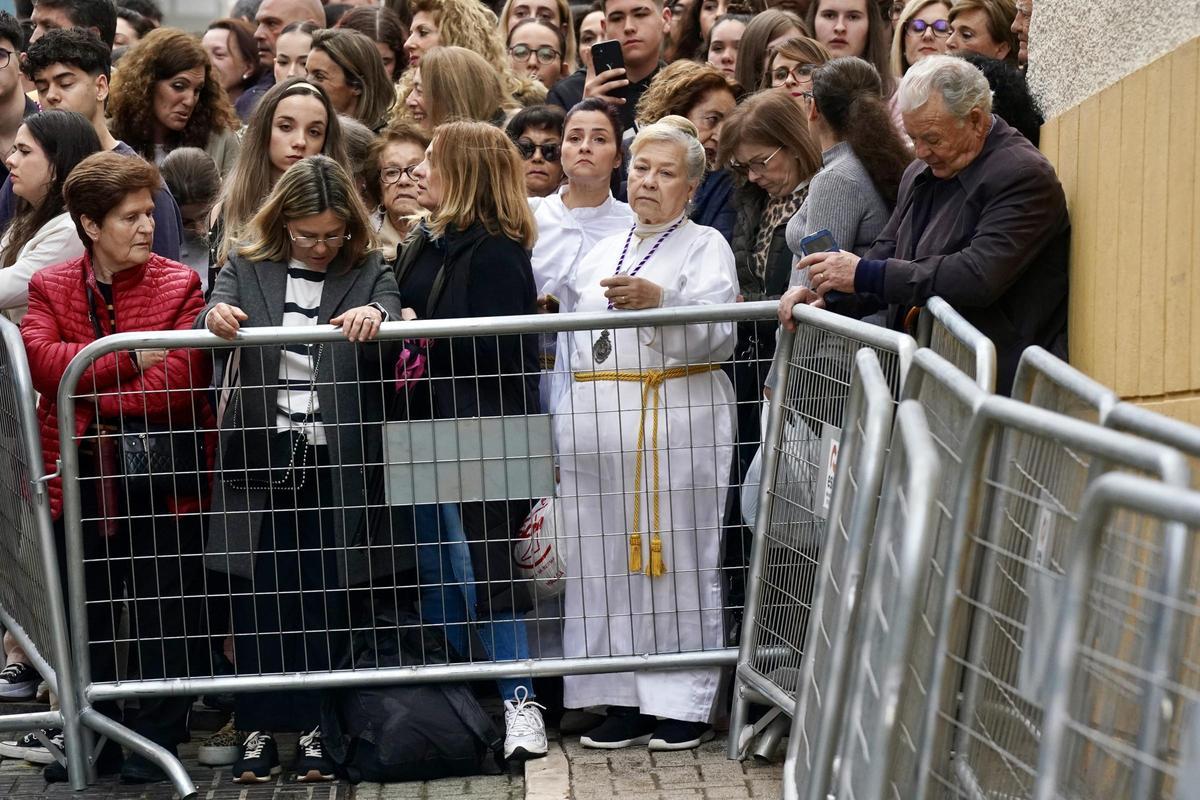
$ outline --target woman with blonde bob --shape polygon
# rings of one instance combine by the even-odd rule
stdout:
[[[420,66],[411,71],[411,90],[404,102],[408,117],[428,132],[445,122],[461,119],[498,123],[503,119],[504,109],[512,103],[504,94],[500,78],[480,55],[464,47],[442,46],[429,52],[422,60]]]
[[[498,128],[483,122],[457,121],[438,126],[422,161],[413,172],[417,185],[417,200],[427,215],[401,246],[395,269],[405,303],[419,319],[473,318],[536,313],[536,295],[529,252],[536,238],[535,221],[525,196],[524,167],[514,143]],[[449,626],[450,645],[461,657],[472,657],[464,622],[474,621],[489,658],[500,662],[529,657],[525,615],[532,607],[532,595],[514,575],[511,543],[531,508],[530,501],[492,501],[415,507],[413,525],[419,543],[441,546],[417,548],[423,622]],[[398,398],[396,417],[466,418],[538,413],[539,368],[535,336],[506,335],[457,338],[432,342],[427,354],[427,380],[417,382]],[[547,751],[545,728],[529,679],[503,679],[498,682],[506,707],[505,758],[543,757]]]
[[[378,131],[386,121],[388,111],[395,99],[395,87],[385,67],[379,51],[369,38],[355,30],[335,29],[314,32],[310,53],[306,62],[307,78],[325,91],[337,112],[357,119],[373,131]]]
[[[618,328],[570,333],[569,349],[574,381],[553,422],[560,467],[567,575],[563,648],[567,658],[698,651],[724,646],[720,533],[734,440],[734,394],[730,380],[717,366],[731,357],[736,333],[732,322],[690,326]],[[580,263],[575,277],[576,311],[621,314],[633,310],[735,302],[738,290],[732,251],[718,231],[687,220],[686,208],[705,171],[706,157],[693,125],[682,117],[669,116],[638,131],[631,148],[628,196],[637,221],[625,231],[601,240]],[[721,671],[717,667],[565,677],[565,707],[607,706],[606,720],[580,738],[584,747],[614,749],[647,744],[651,750],[688,750],[711,738]]]
[[[400,300],[393,275],[373,248],[368,215],[346,170],[329,157],[317,155],[300,161],[286,171],[247,228],[247,237],[218,275],[212,297],[195,325],[228,340],[246,327],[335,325],[344,331],[346,342],[258,348],[238,359],[239,383],[222,389],[237,396],[222,406],[217,474],[208,533],[208,566],[229,575],[234,588],[232,612],[237,670],[249,674],[337,669],[350,664],[349,622],[346,587],[369,579],[363,548],[353,545],[366,513],[367,465],[380,463],[383,415],[381,349],[363,345],[376,337],[384,320],[401,318]],[[232,769],[235,783],[268,782],[281,770],[275,732],[303,730],[294,767],[299,781],[331,780],[335,768],[321,741],[319,691],[286,691],[237,695],[236,717],[239,729],[250,732]],[[384,559],[370,561],[377,571]]]

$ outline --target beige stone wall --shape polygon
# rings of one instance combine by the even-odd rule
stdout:
[[[1094,95],[1200,35],[1200,0],[1035,0],[1032,25],[1029,81],[1049,121]]]

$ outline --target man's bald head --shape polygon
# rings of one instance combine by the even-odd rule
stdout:
[[[324,10],[319,0],[263,0],[255,16],[257,27],[254,35],[258,48],[259,57],[264,63],[270,65],[274,58],[276,41],[283,28],[294,22],[311,22],[320,27],[324,26]]]

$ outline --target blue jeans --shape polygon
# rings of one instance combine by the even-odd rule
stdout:
[[[458,507],[450,504],[415,506],[414,513],[417,546],[417,564],[420,586],[421,617],[424,624],[444,626],[448,645],[462,657],[470,657],[470,624],[472,622],[490,660],[497,661],[523,660],[530,657],[524,615],[510,611],[493,611],[491,620],[479,621],[476,616],[476,588],[470,552]],[[517,688],[523,686],[532,698],[533,688],[528,678],[504,678],[497,681],[502,697],[512,699]]]

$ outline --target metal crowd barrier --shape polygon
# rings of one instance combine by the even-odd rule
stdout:
[[[798,331],[782,335],[775,356],[776,381],[767,428],[757,517],[747,585],[746,606],[737,666],[730,723],[729,757],[741,758],[753,737],[765,734],[759,751],[768,755],[788,727],[778,712],[794,712],[821,546],[825,542],[843,429],[849,422],[846,409],[855,354],[865,346],[875,351],[891,396],[898,394],[916,343],[905,335],[799,304],[794,311]],[[751,702],[769,706],[768,714],[752,726],[749,719]]]
[[[825,764],[834,743],[829,735],[841,723],[841,687],[849,651],[849,641],[856,626],[857,597],[875,523],[885,459],[892,434],[894,399],[873,350],[862,348],[856,355],[853,381],[845,414],[848,426],[841,440],[830,512],[831,523],[819,553],[819,568],[802,659],[798,665],[799,679],[788,752],[789,763],[801,757],[809,767]],[[795,518],[804,512],[798,504],[786,509],[787,476],[775,482],[773,519]],[[804,614],[805,598],[794,598],[794,612],[798,617]],[[785,797],[791,793],[792,782],[785,782]],[[793,623],[804,626],[804,618]]]
[[[931,297],[918,316],[917,340],[920,346],[928,348],[944,358],[977,383],[982,390],[989,393],[995,390],[997,359],[994,343],[964,318],[940,297]]]
[[[1033,796],[1036,800],[1073,797],[1123,797],[1152,799],[1188,796],[1196,790],[1200,757],[1200,686],[1195,679],[1196,621],[1200,616],[1195,573],[1190,570],[1190,554],[1200,530],[1200,494],[1128,475],[1108,474],[1093,482],[1085,496],[1066,571],[1063,614],[1049,670],[1045,726]],[[1134,582],[1104,567],[1113,557],[1114,546],[1133,530],[1161,545],[1162,572]],[[1121,597],[1137,616],[1114,619],[1114,597]],[[1114,658],[1113,640],[1124,640],[1129,659]]]
[[[718,546],[732,450],[733,395],[721,373],[731,369],[736,322],[774,320],[776,303],[757,303],[634,312],[387,323],[374,345],[352,347],[331,327],[244,329],[233,344],[201,332],[121,333],[87,345],[70,364],[59,391],[69,598],[77,679],[86,705],[137,697],[144,702],[209,693],[312,689],[438,681],[693,670],[716,691],[720,667],[734,665],[738,650],[725,646],[722,586],[741,565],[722,566]],[[271,410],[289,383],[271,378],[231,393],[212,391],[201,360],[167,370],[167,386],[99,385],[92,364],[133,349],[212,351],[219,384],[231,351],[239,350],[241,375],[258,361],[267,376],[285,349],[320,362],[320,379],[298,388],[325,398],[319,410],[326,438],[360,454],[306,466],[313,483],[295,494],[271,490],[257,506],[247,501],[252,470],[235,471],[231,457],[278,427],[275,418],[246,423],[252,402]],[[174,432],[214,438],[220,431],[190,421],[198,408],[230,396],[244,404],[237,433],[223,440],[221,466],[173,474],[175,493],[213,494],[214,505],[202,508],[144,503],[112,480],[104,456],[126,423],[74,433],[75,409],[85,402],[131,414],[145,405],[168,408]],[[913,346],[911,339],[803,307],[800,337],[784,336],[784,382],[795,420],[840,426],[853,351],[865,341],[887,350],[886,378],[897,386]],[[532,503],[554,493],[558,466],[554,547],[567,568],[561,595],[554,594],[554,577],[520,570],[513,558],[546,554],[519,529]],[[459,418],[444,402],[496,389],[527,401],[546,380],[559,382],[555,413]],[[527,335],[571,331],[578,348],[560,355],[552,373],[497,374],[496,355]],[[90,707],[80,714],[84,727],[119,741],[164,767],[182,796],[195,791],[175,757]],[[391,355],[403,340],[410,351],[426,348],[428,374],[399,389]],[[103,582],[125,587],[132,610],[128,637],[118,635],[111,601],[93,588]],[[322,514],[315,544],[304,545],[278,514],[290,508]],[[277,546],[257,543],[237,528],[269,516]],[[147,565],[177,576],[170,587],[146,582]],[[304,669],[280,666],[286,642],[299,649]],[[109,667],[128,645],[130,674],[118,680]],[[233,640],[232,674],[223,674],[216,652]],[[152,638],[138,628],[148,620],[175,627]],[[124,535],[134,552],[112,558]],[[483,541],[466,535],[479,524],[489,532]],[[473,377],[448,377],[451,362]],[[653,615],[669,607],[674,621]],[[640,549],[627,535],[640,529]],[[388,419],[371,417],[382,406]]]
[[[1100,475],[1117,470],[1150,476],[1181,489],[1188,485],[1189,471],[1183,456],[1173,449],[1001,397],[989,397],[980,405],[967,437],[949,556],[941,566],[947,581],[936,639],[934,671],[928,679],[923,723],[918,736],[918,769],[914,776],[907,762],[890,765],[884,783],[888,797],[1029,797],[1035,781],[1046,696],[1046,665],[1054,646],[1056,610],[1061,602],[1063,573],[1076,519],[1083,509],[1084,490]],[[1115,554],[1105,571],[1117,581],[1151,579],[1166,570],[1161,543],[1126,535],[1113,542]],[[1111,597],[1104,619],[1139,617],[1125,597]],[[1120,660],[1129,657],[1120,641],[1108,641],[1105,656]],[[1157,696],[1142,670],[1151,664],[1134,663],[1148,699]]]
[[[849,698],[840,730],[829,731],[838,738],[828,749],[837,755],[837,763],[828,761],[826,783],[811,784],[807,796],[827,797],[834,785],[839,798],[882,798],[882,781],[894,749],[901,694],[906,684],[907,660],[913,631],[919,626],[922,584],[937,521],[937,488],[943,467],[919,404],[907,399],[899,408],[876,530],[862,592],[862,598],[846,682]]]
[[[87,781],[87,756],[79,727],[62,584],[47,491],[42,448],[36,416],[36,398],[19,329],[7,319],[0,317],[0,337],[4,341],[0,356],[0,457],[5,465],[0,471],[0,522],[5,532],[0,538],[0,559],[6,566],[4,578],[0,583],[0,624],[13,636],[60,701],[60,709],[0,716],[0,730],[19,732],[53,727],[63,729],[72,789],[84,789]]]

